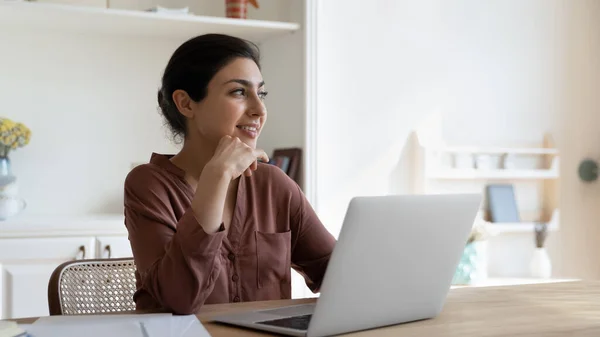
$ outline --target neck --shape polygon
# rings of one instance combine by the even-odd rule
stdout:
[[[195,185],[199,178],[205,166],[210,160],[214,154],[216,146],[212,146],[207,142],[200,142],[184,141],[184,144],[179,153],[172,157],[171,160],[174,164],[184,170],[186,174],[186,178]]]

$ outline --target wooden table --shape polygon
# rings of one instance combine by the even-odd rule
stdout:
[[[600,282],[578,282],[571,282],[494,287],[457,288],[450,291],[445,307],[440,316],[433,319],[349,334],[345,336],[427,336],[431,337],[444,336],[464,337],[469,336],[516,336],[520,337],[529,336],[543,337],[566,336],[600,336]],[[268,336],[261,332],[222,325],[211,321],[211,317],[219,314],[259,309],[269,309],[291,304],[312,303],[315,299],[292,300],[215,305],[206,305],[197,315],[212,336]]]

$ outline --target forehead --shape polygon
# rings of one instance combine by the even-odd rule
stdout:
[[[258,67],[254,61],[250,59],[244,58],[236,58],[221,69],[216,73],[213,79],[220,83],[223,83],[233,79],[241,79],[249,81],[255,84],[257,84],[263,81],[262,75]]]

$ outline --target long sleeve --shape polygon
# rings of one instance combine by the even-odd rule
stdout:
[[[291,221],[293,229],[296,233],[292,246],[291,262],[294,269],[304,276],[307,285],[314,293],[318,292],[326,270],[330,257],[335,245],[336,240],[320,221],[314,210],[306,199],[299,187],[295,185],[292,195],[292,210],[296,210],[291,215]]]
[[[213,234],[207,234],[198,222],[190,209],[178,211],[184,213],[177,219],[177,196],[172,195],[160,176],[147,167],[133,170],[128,176],[125,185],[125,223],[127,228],[139,279],[139,287],[167,310],[180,314],[190,314],[195,313],[211,293],[223,261],[219,252],[226,232],[222,231]]]

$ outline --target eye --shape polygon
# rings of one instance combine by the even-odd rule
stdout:
[[[241,88],[237,88],[239,89],[235,89],[231,91],[231,95],[232,94],[235,96],[244,96],[245,94],[245,89]]]
[[[260,98],[260,99],[264,100],[268,94],[268,92],[263,90],[264,91],[259,91],[258,95]]]

